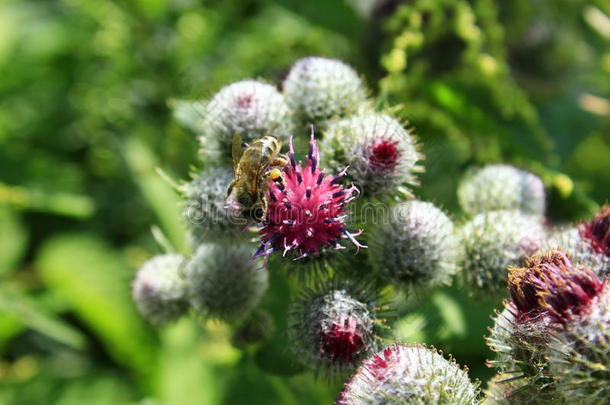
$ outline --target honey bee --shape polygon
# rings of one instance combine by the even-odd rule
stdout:
[[[268,204],[266,194],[269,180],[282,182],[282,170],[288,163],[287,159],[280,154],[281,142],[271,136],[266,136],[255,140],[243,149],[240,134],[234,134],[232,142],[232,153],[235,178],[230,184],[227,191],[227,199],[233,194],[235,202],[239,204],[242,216],[253,219],[257,222],[265,221]]]

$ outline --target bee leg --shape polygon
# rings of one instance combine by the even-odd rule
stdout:
[[[277,167],[282,168],[288,165],[289,162],[288,161],[285,157],[281,156],[277,156],[270,161],[269,166],[272,167]]]
[[[263,211],[262,222],[266,222],[267,218],[268,210],[268,202],[266,198],[265,197],[264,193],[261,192],[260,195],[260,203],[261,201]]]
[[[229,185],[227,190],[226,197],[224,198],[229,198],[232,192],[235,185],[235,179],[233,179]]]

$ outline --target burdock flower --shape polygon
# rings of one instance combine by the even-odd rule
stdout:
[[[571,264],[568,258],[563,252],[555,251],[545,255],[536,255],[528,259],[525,268],[511,267],[508,279],[509,291],[512,300],[517,310],[518,319],[525,317],[534,319],[544,316],[549,317],[551,322],[565,324],[570,323],[574,316],[578,316],[589,309],[589,305],[592,299],[598,296],[604,285],[591,270],[584,268],[575,269]]]
[[[604,254],[606,257],[610,257],[610,205],[605,205],[600,210],[593,218],[590,222],[583,223],[581,229],[581,235],[588,240],[593,249],[598,253]]]
[[[607,352],[607,344],[610,340],[609,329],[610,314],[607,285],[588,268],[574,268],[566,255],[560,251],[552,251],[547,254],[538,254],[528,259],[525,267],[510,267],[509,290],[511,299],[505,302],[505,310],[497,319],[487,344],[498,354],[496,361],[491,363],[503,371],[526,377],[525,386],[535,386],[549,398],[554,400],[574,394],[573,399],[594,395],[599,400],[602,393],[610,398],[610,387],[596,371],[605,370],[610,371],[610,357]]]
[[[431,203],[414,200],[395,205],[389,212],[388,221],[378,225],[371,230],[369,260],[378,274],[388,281],[409,289],[414,288],[428,289],[443,284],[449,284],[451,278],[457,269],[458,242],[452,222],[444,212]]]
[[[188,302],[186,298],[186,284],[179,273],[185,258],[177,254],[165,254],[156,256],[145,262],[138,271],[132,286],[132,296],[140,313],[152,323],[159,325],[168,323],[176,319],[184,313],[188,307]]]
[[[201,244],[189,260],[185,267],[185,280],[187,284],[188,297],[192,307],[200,314],[207,317],[232,322],[243,320],[258,304],[268,289],[268,272],[266,268],[255,265],[250,256],[250,247],[245,244],[236,244],[230,245],[208,244]]]
[[[380,331],[385,321],[380,318],[381,305],[379,296],[370,292],[368,288],[345,280],[327,282],[302,292],[289,308],[288,329],[291,346],[303,364],[316,371],[321,371],[333,374],[355,366],[364,357],[378,349]]]
[[[322,160],[336,171],[349,166],[349,178],[368,195],[377,195],[381,193],[395,193],[398,187],[416,184],[415,173],[422,170],[416,164],[421,157],[417,150],[414,137],[408,132],[398,120],[388,115],[371,113],[352,116],[329,124],[322,141]]]
[[[507,210],[516,209],[528,214],[543,215],[545,210],[545,191],[543,181],[534,174],[509,165],[496,164],[487,166],[468,172],[461,181],[457,192],[460,205],[465,212],[470,215],[475,215],[482,212],[496,210]]]
[[[362,405],[401,404],[424,405],[429,404],[452,405],[472,405],[477,404],[478,389],[476,384],[469,379],[467,370],[461,369],[453,360],[446,360],[439,352],[420,345],[394,344],[377,353],[363,363],[347,383],[336,402],[337,405]]]
[[[507,267],[521,265],[524,259],[538,250],[546,236],[541,217],[526,215],[516,210],[485,212],[477,215],[464,225],[460,230],[461,242],[461,251],[459,262],[466,285],[472,288],[477,288],[479,292],[487,295],[504,293],[506,287]]]
[[[343,237],[349,239],[358,248],[365,247],[354,238],[363,232],[351,233],[347,230],[346,220],[347,216],[346,205],[355,198],[354,194],[358,190],[353,186],[346,189],[337,182],[345,175],[344,171],[335,176],[327,175],[318,168],[319,156],[318,148],[312,133],[305,167],[296,162],[292,141],[290,141],[290,164],[283,169],[283,182],[273,182],[269,184],[268,195],[269,204],[266,219],[260,232],[261,245],[254,256],[268,255],[276,251],[283,251],[284,255],[290,251],[298,253],[297,259],[317,255],[324,247],[344,248],[339,242]]]
[[[244,237],[243,229],[247,222],[240,216],[238,211],[226,209],[226,191],[234,176],[231,169],[223,167],[211,167],[204,170],[190,181],[181,186],[180,190],[183,196],[184,204],[182,215],[187,225],[189,241],[194,248],[205,242],[222,240],[235,240]]]
[[[287,140],[294,127],[292,113],[282,94],[278,92],[275,86],[254,80],[246,80],[234,83],[223,88],[206,104],[203,112],[202,135],[199,139],[202,146],[202,152],[208,161],[218,155],[226,161],[231,155],[231,145],[233,137],[236,133],[241,136],[243,142],[249,142],[267,135],[272,136],[280,140]]]
[[[333,117],[342,117],[354,112],[366,101],[366,91],[362,81],[355,70],[341,61],[319,57],[307,57],[295,62],[283,84],[284,94],[288,103],[306,123],[312,123],[319,127],[326,120]]]

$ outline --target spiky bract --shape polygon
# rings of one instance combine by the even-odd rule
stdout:
[[[420,345],[394,344],[377,353],[363,363],[347,383],[336,402],[337,405],[377,405],[381,404],[418,405],[438,404],[443,405],[454,405],[477,404],[478,384],[474,383],[469,379],[467,370],[461,368],[452,360],[447,360],[439,352]]]
[[[385,114],[379,114],[370,113],[356,115],[340,120],[331,122],[326,130],[321,144],[322,156],[322,161],[334,170],[339,171],[349,166],[348,178],[354,182],[365,195],[377,195],[381,193],[390,194],[395,193],[398,187],[416,183],[414,172],[420,171],[420,167],[416,166],[416,162],[421,159],[416,147],[414,139],[397,119]]]
[[[188,296],[191,304],[196,311],[206,317],[217,318],[230,322],[244,318],[256,307],[267,290],[268,284],[268,270],[251,261],[251,249],[247,244],[235,245],[201,244],[187,263],[185,270],[185,277],[188,287]]]
[[[549,405],[549,397],[543,392],[533,385],[528,385],[526,379],[514,379],[514,375],[500,373],[493,377],[488,383],[485,393],[485,398],[482,405]],[[556,400],[553,404],[560,404]]]
[[[152,323],[159,325],[167,323],[176,319],[184,313],[188,307],[188,302],[185,297],[186,293],[186,287],[180,273],[184,258],[177,254],[165,254],[156,256],[145,262],[140,268],[132,285],[132,296],[140,313]]]
[[[540,178],[529,172],[521,170],[509,165],[494,164],[467,173],[460,183],[458,190],[458,199],[463,210],[470,215],[475,215],[485,211],[504,210],[519,210],[525,213],[535,215],[543,215],[545,210],[545,191],[543,182]]]
[[[231,160],[231,146],[234,134],[238,134],[243,142],[250,142],[264,136],[272,136],[282,141],[286,141],[294,128],[292,112],[281,93],[273,86],[256,80],[245,80],[228,85],[221,89],[206,105],[203,114],[203,133],[200,139],[204,160],[213,160],[218,157],[226,161]]]
[[[368,286],[358,284],[348,281],[331,280],[304,291],[290,304],[288,320],[288,334],[291,345],[296,355],[304,365],[317,372],[335,375],[353,367],[370,353],[378,349],[379,339],[385,320],[380,318],[383,308],[378,295],[373,293]]]
[[[333,117],[342,117],[357,111],[366,100],[365,86],[355,70],[341,61],[319,57],[307,57],[295,62],[283,84],[283,91],[287,101],[305,123],[311,123],[319,127],[323,126],[325,121]]]
[[[527,256],[538,250],[545,237],[545,231],[540,217],[526,215],[518,211],[492,211],[479,214],[463,225],[460,231],[462,249],[460,253],[459,262],[466,286],[471,287],[473,291],[495,296],[503,294],[506,288],[507,267],[511,265],[515,266],[520,265]]]
[[[610,291],[607,286],[604,291],[590,308],[589,312],[576,321],[571,323],[567,328],[553,331],[551,343],[548,356],[550,367],[549,373],[556,379],[557,391],[565,398],[567,403],[576,403],[589,405],[610,403]]]
[[[452,222],[443,211],[436,207],[432,203],[415,200],[398,204],[392,207],[384,221],[371,229],[369,237],[370,250],[368,256],[376,272],[388,281],[399,284],[404,287],[429,288],[444,284],[448,284],[457,267],[457,256],[458,242]]]
[[[210,167],[199,174],[188,183],[184,184],[180,189],[185,200],[182,215],[187,224],[188,234],[191,245],[195,247],[202,243],[222,239],[231,240],[241,238],[243,229],[247,223],[236,210],[226,209],[226,191],[233,178],[233,171],[224,167]]]

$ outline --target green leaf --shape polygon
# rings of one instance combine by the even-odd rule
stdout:
[[[44,307],[33,300],[12,284],[5,283],[0,288],[0,311],[6,315],[15,317],[25,326],[37,331],[62,343],[77,349],[83,349],[86,343],[86,339],[84,335],[66,323],[57,318]]]
[[[2,353],[6,344],[9,340],[23,331],[24,327],[23,323],[18,319],[15,315],[2,312],[0,312],[0,353]]]
[[[23,224],[19,215],[13,210],[7,206],[0,205],[0,236],[0,275],[3,275],[15,269],[24,254],[27,243],[28,235],[27,230]]]
[[[221,392],[217,376],[211,363],[201,356],[201,337],[195,324],[191,319],[184,318],[165,328],[161,336],[163,345],[163,349],[160,354],[158,396],[161,403],[177,405],[204,404],[218,404]]]
[[[150,378],[155,369],[156,357],[155,339],[150,328],[138,314],[130,297],[129,284],[134,272],[125,264],[122,258],[99,238],[88,234],[66,234],[49,239],[43,246],[36,262],[42,280],[59,295],[68,302],[75,313],[96,334],[115,361],[131,369],[144,385],[150,383]]]
[[[131,138],[126,144],[124,148],[124,155],[135,181],[139,187],[141,192],[155,213],[165,234],[170,239],[177,251],[186,252],[185,227],[181,219],[179,204],[180,200],[177,193],[156,171],[157,163],[152,151],[141,141],[136,138]]]

